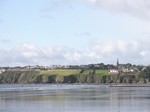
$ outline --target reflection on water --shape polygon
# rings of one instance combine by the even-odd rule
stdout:
[[[150,88],[148,87],[141,87],[137,88],[131,87],[114,87],[112,88],[107,86],[93,85],[92,86],[88,85],[0,85],[0,112],[131,112],[129,111],[136,112],[149,112],[150,110]]]

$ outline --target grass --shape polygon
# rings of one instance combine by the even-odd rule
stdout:
[[[104,75],[108,75],[108,70],[96,70],[96,73],[94,74]]]
[[[95,74],[100,75],[108,75],[108,70],[97,70],[96,69]],[[84,70],[82,74],[89,74],[93,72],[93,70],[85,70],[85,72]]]
[[[93,72],[93,70],[84,70],[82,74],[89,74]]]
[[[79,74],[80,70],[51,70],[47,71],[43,70],[39,73],[42,74],[47,75],[51,75],[56,74],[66,76],[73,74]]]

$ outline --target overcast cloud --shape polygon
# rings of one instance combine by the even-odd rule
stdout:
[[[71,8],[74,1],[80,2],[87,3],[93,6],[93,7],[98,9],[98,8],[107,10],[108,11],[115,14],[116,13],[122,14],[122,13],[131,15],[132,16],[137,17],[139,19],[146,21],[150,21],[150,1],[148,0],[61,0],[59,1],[53,1],[48,4],[47,7],[44,8],[40,11],[47,12],[54,10],[59,11],[60,11],[65,7],[63,6],[70,8]]]
[[[24,66],[28,64],[35,65],[50,65],[55,63],[56,64],[67,65],[74,64],[72,65],[81,64],[100,63],[104,62],[107,64],[114,64],[116,63],[116,59],[119,58],[122,63],[127,63],[131,62],[133,64],[149,64],[148,60],[149,58],[150,52],[149,41],[133,41],[129,42],[121,41],[113,41],[109,40],[111,41],[107,41],[100,43],[93,43],[90,48],[92,52],[87,53],[70,48],[66,47],[57,47],[39,48],[30,44],[24,44],[8,51],[9,50],[0,49],[0,53],[1,57],[0,56],[0,61],[3,66],[8,66],[8,65],[12,66],[16,65],[20,65]],[[134,59],[130,60],[131,58],[129,57],[134,57]]]
[[[77,1],[88,3],[94,7],[97,8],[105,9],[109,11],[109,12],[116,13],[120,13],[129,14],[142,20],[146,21],[150,21],[150,1],[148,0],[79,0]]]

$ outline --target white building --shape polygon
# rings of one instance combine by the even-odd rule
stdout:
[[[5,69],[0,69],[0,74],[6,71]]]
[[[119,72],[119,71],[114,69],[110,69],[109,72],[109,74],[118,74]]]

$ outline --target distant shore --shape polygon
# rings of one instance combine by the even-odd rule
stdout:
[[[1,85],[100,85],[112,87],[150,87],[150,83],[146,84],[138,84],[140,83],[134,84],[136,83],[132,84],[134,83],[129,84],[125,83],[127,84],[123,83],[116,83],[118,84],[112,83],[98,83],[100,84],[96,83],[16,83],[12,84],[7,83],[3,84],[0,84]]]
[[[101,74],[103,75],[97,74],[74,74],[70,75],[54,74],[47,74],[46,71],[42,72],[42,73],[39,71],[8,71],[0,75],[0,84],[56,84],[82,84],[99,85],[129,85],[127,86],[133,85],[131,86],[136,85],[136,86],[138,85],[149,86],[150,84],[150,78],[148,75],[144,77],[145,76],[137,75],[120,75],[122,76],[114,75],[109,75]]]
[[[109,88],[110,87],[150,87],[150,83],[141,84],[139,83],[136,84],[134,83],[129,84],[125,83],[127,84],[119,83],[117,84],[110,84]]]

